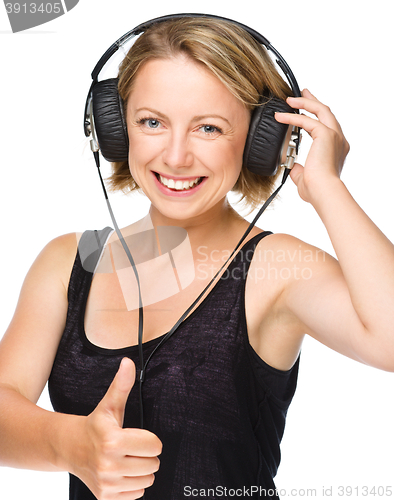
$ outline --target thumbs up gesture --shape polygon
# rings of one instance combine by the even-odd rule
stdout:
[[[117,498],[137,499],[143,496],[144,489],[152,485],[154,481],[154,473],[158,470],[160,461],[157,457],[161,452],[162,445],[157,436],[147,430],[131,428],[122,428],[126,402],[130,391],[134,384],[135,378],[135,365],[130,359],[124,358],[113,381],[104,397],[93,412],[84,421],[84,439],[80,446],[80,451],[75,470],[76,475],[86,484],[98,500],[111,500]]]

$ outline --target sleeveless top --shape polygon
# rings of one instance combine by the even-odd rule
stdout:
[[[179,500],[189,496],[208,496],[212,498],[228,498],[243,491],[242,496],[260,498],[269,494],[269,498],[278,498],[273,480],[280,461],[280,443],[284,430],[286,414],[296,388],[299,358],[290,370],[282,371],[269,366],[258,356],[249,343],[245,312],[245,286],[248,269],[258,242],[270,232],[265,232],[257,235],[244,244],[210,292],[178,329],[153,355],[148,365],[143,385],[144,427],[156,434],[163,444],[159,470],[155,475],[154,485],[145,490],[145,500]],[[69,305],[66,323],[48,383],[50,397],[54,411],[85,416],[91,413],[104,396],[118,369],[121,359],[126,356],[135,362],[138,381],[139,365],[138,346],[115,349],[100,348],[87,339],[84,328],[85,309],[95,266],[110,229],[100,231],[86,231],[81,238],[69,283],[68,294]],[[136,381],[131,391],[126,405],[124,427],[139,427],[139,385]],[[94,496],[80,479],[70,474],[70,500],[94,500]],[[145,361],[164,335],[143,344]],[[261,490],[272,490],[265,494]]]

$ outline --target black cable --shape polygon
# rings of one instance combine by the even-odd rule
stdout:
[[[98,170],[99,175],[110,215],[116,232],[134,271],[137,281],[139,297],[139,312],[138,341],[140,365],[139,388],[140,416],[140,427],[144,428],[142,383],[144,382],[147,366],[154,353],[172,336],[191,311],[195,307],[230,260],[251,231],[262,214],[281,189],[290,173],[290,169],[285,167],[281,183],[265,202],[254,218],[230,255],[208,284],[193,302],[182,315],[167,334],[161,340],[148,357],[145,363],[143,353],[143,307],[139,277],[134,260],[116,222],[107,194],[100,170],[99,152],[93,152]]]
[[[139,313],[138,336],[140,367],[139,387],[140,391],[140,427],[143,428],[143,412],[142,389],[143,376],[142,378],[144,364],[142,343],[143,337],[143,308],[140,283],[138,274],[134,260],[126,243],[125,242],[118,226],[109,201],[105,186],[101,174],[100,168],[99,151],[93,152],[95,160],[108,209],[116,232],[128,258],[130,262],[136,277],[138,287],[139,303]]]
[[[172,336],[180,325],[188,315],[191,310],[195,307],[220,273],[233,256],[250,232],[262,214],[281,189],[287,178],[290,172],[290,169],[285,168],[280,186],[273,192],[260,209],[253,220],[250,224],[233,251],[208,284],[194,301],[183,314],[171,329],[162,339],[148,357],[143,368],[142,379],[144,379],[147,366],[153,355],[160,346]]]

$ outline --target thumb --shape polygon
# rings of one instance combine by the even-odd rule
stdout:
[[[295,163],[292,169],[291,168],[290,176],[292,180],[298,188],[298,185],[301,179],[302,179],[304,169],[301,164]]]
[[[120,364],[118,371],[113,380],[104,397],[99,404],[99,407],[108,414],[108,413],[114,417],[119,427],[123,427],[123,423],[125,407],[129,394],[134,384],[136,371],[134,362],[128,358],[123,358]]]

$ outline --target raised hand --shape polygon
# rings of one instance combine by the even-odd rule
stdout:
[[[346,157],[350,148],[339,124],[329,107],[321,102],[306,89],[302,91],[302,97],[296,98],[288,98],[287,103],[293,108],[306,111],[316,116],[316,119],[303,114],[283,113],[276,113],[275,118],[279,122],[301,127],[312,137],[313,141],[304,166],[296,163],[293,168],[290,175],[295,184],[302,199],[311,203],[315,194],[320,195],[322,189],[326,183],[339,178]]]
[[[154,481],[154,474],[159,468],[159,456],[163,447],[157,436],[147,430],[131,428],[122,428],[125,407],[128,396],[135,380],[135,365],[129,358],[124,358],[112,383],[104,397],[93,412],[84,420],[82,438],[74,472],[89,488],[99,500],[109,500],[121,498],[128,500],[140,498],[144,493],[144,489],[152,485]]]

